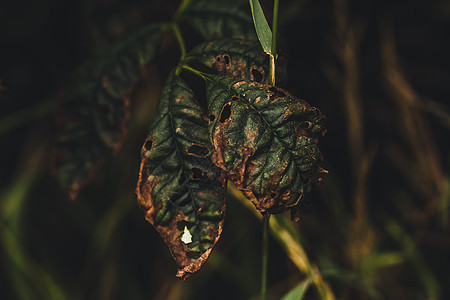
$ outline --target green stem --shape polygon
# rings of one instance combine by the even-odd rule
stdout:
[[[268,251],[268,236],[269,224],[270,214],[263,214],[263,229],[262,250],[262,267],[261,288],[261,300],[266,300],[268,299],[267,290],[267,273]]]
[[[274,0],[273,16],[272,25],[272,39],[271,50],[272,54],[270,54],[270,66],[269,70],[270,76],[270,83],[271,85],[275,85],[275,61],[277,57],[276,46],[277,38],[278,10],[279,4],[279,0]]]
[[[178,8],[175,14],[174,13],[173,22],[175,23],[179,18],[184,11],[188,5],[190,1],[191,0],[183,0],[179,7]]]
[[[181,55],[180,60],[181,62],[184,58],[186,54],[186,49],[184,41],[178,26],[176,23],[172,23],[172,29],[174,32],[176,36],[178,43],[180,47]]]
[[[272,53],[275,57],[277,56],[276,51],[277,34],[278,12],[279,0],[274,0],[273,16],[272,29],[272,48],[271,46]]]
[[[270,83],[273,87],[275,84],[275,56],[271,54],[269,54],[270,58],[270,64],[269,68],[270,78]]]
[[[181,69],[184,69],[193,73],[198,76],[199,76],[205,80],[207,79],[204,73],[193,68],[185,64],[180,64],[177,69],[176,73],[177,73],[178,76],[181,71]]]

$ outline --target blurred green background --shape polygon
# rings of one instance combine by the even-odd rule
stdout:
[[[303,203],[299,224],[292,224],[285,215],[272,219],[269,255],[269,299],[279,299],[302,282],[313,282],[304,299],[450,299],[450,177],[450,47],[445,43],[450,29],[450,2],[445,0],[417,1],[281,0],[279,13],[280,47],[289,60],[287,89],[316,106],[327,116],[328,133],[320,143],[328,176]],[[227,215],[223,235],[205,267],[185,283],[176,278],[176,266],[162,240],[144,217],[136,202],[134,191],[138,175],[140,152],[166,74],[176,64],[179,55],[175,37],[166,35],[158,60],[149,67],[148,74],[135,93],[130,129],[122,149],[115,158],[107,162],[94,181],[82,191],[76,202],[69,202],[50,171],[54,117],[57,96],[75,69],[94,54],[144,24],[170,20],[180,2],[171,0],[86,0],[80,1],[4,1],[0,5],[0,184],[0,299],[258,299],[261,267],[261,225],[252,208],[234,192],[227,199]],[[185,27],[183,31],[188,49],[199,43],[199,38]],[[272,1],[261,1],[270,17]]]

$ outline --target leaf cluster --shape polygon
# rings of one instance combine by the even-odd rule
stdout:
[[[269,58],[255,37],[250,18],[240,10],[234,11],[222,6],[214,6],[211,1],[187,5],[184,1],[170,24],[151,24],[129,37],[83,67],[62,99],[58,116],[59,128],[55,150],[54,167],[70,197],[74,199],[82,186],[95,176],[96,171],[107,156],[119,150],[126,132],[126,126],[130,113],[131,91],[148,63],[157,57],[164,32],[173,31],[181,50],[181,58],[166,80],[155,115],[141,153],[141,163],[136,191],[139,204],[146,212],[146,218],[161,235],[179,266],[178,277],[185,278],[198,271],[205,262],[221,234],[225,215],[225,199],[227,180],[232,181],[263,215],[291,210],[294,218],[300,201],[325,171],[318,166],[322,158],[317,145],[319,138],[325,134],[322,115],[319,110],[281,88],[271,85]],[[185,21],[207,40],[187,53],[179,27]],[[202,78],[201,86],[193,88],[192,77]],[[285,65],[280,64],[276,72],[285,79]]]

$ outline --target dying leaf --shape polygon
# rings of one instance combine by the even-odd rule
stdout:
[[[72,81],[61,97],[56,119],[57,130],[53,163],[54,168],[62,185],[67,191],[70,198],[75,199],[81,187],[90,180],[106,158],[119,150],[125,135],[129,111],[131,91],[134,85],[140,78],[143,67],[155,57],[158,51],[161,40],[161,30],[159,25],[150,25],[116,45],[107,52],[85,64],[75,75]]]
[[[204,0],[202,1],[191,1],[191,3],[184,12],[182,18],[196,31],[205,39],[208,40],[223,38],[230,38],[251,39],[256,40],[256,36],[253,27],[252,21],[249,14],[245,13],[246,9],[241,5],[242,1],[231,0],[227,1],[213,0]]]
[[[212,160],[227,173],[228,177],[254,204],[261,213],[277,213],[295,207],[317,178],[322,169],[317,164],[321,159],[321,154],[317,145],[319,137],[323,136],[325,132],[322,122],[323,117],[319,110],[279,88],[254,82],[243,81],[232,77],[210,75],[207,81],[207,90],[210,138],[213,146]]]
[[[242,79],[264,83],[268,83],[268,76],[269,58],[262,50],[260,44],[256,41],[252,41],[236,39],[221,39],[204,43],[196,47],[188,53],[186,60],[195,59],[207,66],[215,70],[220,74],[225,75],[231,75]]]
[[[155,227],[166,243],[179,267],[178,277],[185,278],[198,271],[206,261],[220,236],[224,220],[225,206],[224,198],[226,181],[222,173],[211,160],[211,150],[206,120],[202,109],[195,99],[193,93],[181,78],[172,73],[169,77],[162,93],[155,117],[148,137],[142,149],[142,159],[139,179],[136,191],[140,205],[146,212],[146,219]]]

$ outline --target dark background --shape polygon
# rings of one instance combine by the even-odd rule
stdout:
[[[289,59],[287,89],[316,106],[327,116],[328,134],[319,142],[328,174],[323,185],[315,190],[303,204],[296,231],[311,262],[316,265],[338,299],[448,299],[450,295],[450,227],[449,223],[450,183],[449,175],[450,155],[449,141],[450,49],[446,42],[450,29],[450,3],[444,0],[420,1],[293,1],[281,0],[279,16],[280,46]],[[123,148],[114,159],[109,161],[91,184],[83,190],[76,202],[69,202],[49,169],[57,94],[66,85],[74,70],[93,55],[144,24],[169,20],[178,7],[179,1],[127,1],[117,0],[71,1],[42,0],[38,1],[8,1],[0,4],[0,187],[0,299],[259,299],[261,223],[248,208],[231,196],[227,200],[227,217],[223,236],[203,270],[184,283],[176,278],[176,266],[165,246],[137,205],[134,190],[138,175],[139,155],[166,72],[176,64],[179,53],[173,36],[166,37],[159,59],[150,66],[148,74],[136,92],[130,129]],[[304,270],[297,269],[276,239],[270,238],[269,293],[271,299],[278,299],[307,277]],[[189,47],[194,46],[197,36],[185,29],[183,33]],[[305,299],[321,299],[316,289],[310,288]],[[267,16],[271,16],[271,1],[262,1]]]

